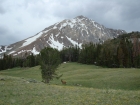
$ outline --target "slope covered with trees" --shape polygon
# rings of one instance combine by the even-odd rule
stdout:
[[[77,60],[81,63],[90,64],[95,64],[100,66],[111,67],[128,67],[126,68],[132,67],[136,67],[136,68],[140,67],[140,43],[139,39],[140,37],[140,33],[138,32],[132,32],[132,33],[121,35],[117,38],[111,39],[113,40],[108,40],[101,44],[92,44],[92,43],[84,45],[82,49],[80,50],[79,55],[79,60]]]

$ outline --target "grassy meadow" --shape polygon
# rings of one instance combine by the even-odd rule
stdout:
[[[1,71],[0,72],[0,105],[140,105],[140,69],[136,69],[132,68],[128,69],[124,68],[112,68],[114,69],[104,68],[92,65],[87,65],[76,63],[67,63],[65,64],[61,64],[57,70],[57,74],[59,75],[63,74],[63,76],[59,79],[55,79],[50,82],[50,84],[45,84],[41,82],[41,71],[39,68],[39,66],[31,68],[17,68]],[[67,85],[63,85],[61,82],[61,78],[67,82]]]

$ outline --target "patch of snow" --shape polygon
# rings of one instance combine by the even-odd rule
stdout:
[[[82,19],[77,18],[78,23],[82,23],[81,20]]]
[[[103,33],[104,34],[105,34],[104,30]]]
[[[10,50],[14,47],[9,48],[7,47],[6,51],[7,50]]]
[[[55,27],[54,25],[53,29],[57,29],[56,25]]]
[[[93,21],[92,19],[93,25],[95,23],[94,19]]]
[[[12,51],[7,55],[9,55],[16,52],[17,51]]]
[[[60,31],[63,27],[67,26],[67,23],[63,23],[59,29]]]
[[[3,59],[3,57],[4,56],[0,55],[0,59]]]
[[[0,52],[0,54],[4,53],[2,52],[4,51]]]
[[[14,56],[18,55],[16,54],[12,55]]]
[[[96,25],[95,21],[92,21],[94,27],[95,26],[96,28]]]
[[[97,25],[99,24],[94,24],[95,27],[101,30],[101,28]]]
[[[81,32],[81,33],[83,37],[83,32],[82,31],[85,29],[82,29]]]
[[[47,33],[44,37],[48,35]]]
[[[52,29],[47,29],[49,30],[43,31],[43,32],[47,33],[48,32]],[[46,35],[45,34],[45,36],[46,36]]]
[[[74,45],[78,45],[78,43],[70,38],[66,36],[69,41]]]
[[[7,51],[7,47],[9,46],[5,46],[3,51],[3,49],[1,49],[2,53],[1,51],[0,54],[3,53],[5,53]],[[1,48],[2,48],[2,47],[1,46]]]
[[[87,34],[88,36],[88,31],[86,30],[85,30]]]
[[[14,56],[18,55],[24,52],[31,52],[35,55],[39,54],[40,53],[36,50],[35,46],[32,50],[22,50],[13,55]],[[15,51],[11,52],[9,53],[14,53]]]
[[[80,25],[83,27],[86,25],[82,23]]]
[[[25,50],[21,50],[21,51],[17,53],[20,54],[24,52],[25,52]]]
[[[42,32],[40,32],[40,33],[32,37],[25,40],[27,42],[24,42],[22,46],[20,48],[28,45],[35,41],[36,41],[37,37],[38,39],[42,34]]]
[[[82,49],[82,43],[79,44],[80,49]]]
[[[56,26],[61,22],[59,22],[54,25]]]
[[[49,41],[52,43],[48,44],[53,48],[57,48],[55,49],[62,50],[63,48],[63,44],[59,43],[59,42],[54,40],[53,35],[54,34],[52,34],[49,39]]]
[[[59,33],[55,35],[57,38],[60,33],[59,31]]]
[[[35,55],[36,55],[40,53],[36,50],[35,46],[31,52]]]
[[[67,24],[70,25],[71,28],[75,27],[74,26],[74,24],[72,23]]]
[[[76,19],[72,19],[71,21],[72,23],[76,23],[77,22]]]
[[[85,19],[86,18],[82,18],[80,19],[81,21]]]
[[[76,45],[80,47],[81,49],[82,47],[82,43],[77,44],[79,43],[66,36],[69,41],[74,45]]]

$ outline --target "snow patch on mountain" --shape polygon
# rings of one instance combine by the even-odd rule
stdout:
[[[8,48],[8,45],[6,49],[6,50],[10,50],[14,47]]]
[[[60,32],[54,36],[58,37],[60,33]]]
[[[71,19],[72,24],[73,23],[74,23],[78,22],[74,19]]]
[[[55,27],[54,25],[53,29],[57,29],[56,25]]]
[[[53,37],[53,35],[52,33],[49,39],[49,41],[52,43],[49,43],[50,47],[55,48],[59,50],[63,50],[61,49],[65,46],[58,41],[55,41]]]
[[[78,47],[82,48],[82,43],[79,43],[66,36],[69,41],[75,46],[80,46]],[[77,38],[77,40],[78,40],[78,39]]]
[[[35,55],[36,55],[40,53],[36,50],[35,46],[31,52]]]
[[[13,54],[14,52],[15,54],[12,55],[15,56],[25,52],[30,52],[34,54],[35,55],[39,54],[40,52],[37,51],[35,47],[31,50],[22,50],[16,53],[15,53],[16,52],[14,51],[10,52],[8,55],[12,54],[12,52]]]
[[[0,46],[0,54],[5,53],[7,51],[7,47],[9,46]],[[2,47],[3,47],[3,48],[2,49]]]
[[[37,40],[37,38],[42,37],[40,36],[44,33],[41,32],[40,33],[32,37],[25,40],[27,42],[24,42],[22,46],[20,48],[28,45]]]
[[[69,41],[74,45],[77,45],[77,42],[72,40],[72,39],[66,36]]]
[[[7,55],[9,55],[16,52],[17,51],[12,51]]]
[[[64,27],[68,25],[67,23],[64,23],[60,25],[62,26],[58,29],[60,30]]]
[[[13,56],[16,56],[18,54],[13,54]]]
[[[46,33],[48,32],[53,29],[51,28],[45,31],[42,32]],[[44,38],[46,36],[45,34]]]

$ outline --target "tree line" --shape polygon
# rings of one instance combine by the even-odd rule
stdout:
[[[88,43],[83,45],[81,50],[78,46],[73,47],[65,48],[59,53],[61,53],[61,57],[62,61],[79,62],[79,63],[88,64],[92,64],[105,67],[114,68],[129,68],[133,67],[136,68],[140,68],[140,33],[138,32],[134,32],[130,33],[121,35],[116,38],[109,40],[105,41],[105,42],[100,44]]]
[[[17,58],[10,56],[12,55],[8,55],[4,54],[3,56],[0,60],[0,70],[4,70],[13,68],[18,67],[33,67],[39,65],[39,61],[38,58],[39,60],[38,56],[33,55],[32,53],[29,55],[28,56],[26,52],[25,55],[26,56],[20,57],[15,57]]]
[[[104,43],[100,44],[89,43],[82,45],[82,49],[81,49],[77,46],[70,47],[64,48],[60,51],[57,50],[57,49],[49,48],[49,47],[42,49],[42,51],[40,52],[44,51],[44,54],[46,53],[46,55],[44,58],[40,55],[42,54],[36,55],[30,54],[25,53],[24,56],[17,58],[10,55],[6,55],[4,54],[3,58],[0,59],[0,70],[11,69],[9,68],[20,67],[31,67],[39,65],[41,65],[40,61],[43,59],[49,59],[47,55],[48,54],[47,51],[52,51],[52,49],[56,52],[59,53],[60,58],[60,62],[65,62],[65,61],[82,63],[85,64],[92,64],[100,66],[112,68],[114,67],[118,67],[123,68],[121,67],[129,68],[131,67],[140,68],[140,40],[139,42],[140,37],[140,33],[138,32],[132,32],[132,33],[121,35],[114,39],[105,41]],[[50,59],[54,59],[56,58],[52,58]],[[44,49],[45,49],[46,49],[45,52]]]

